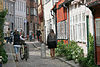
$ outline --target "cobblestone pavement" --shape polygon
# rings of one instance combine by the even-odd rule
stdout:
[[[48,54],[47,57],[44,59],[41,58],[41,52],[40,54],[41,51],[33,46],[33,44],[29,44],[29,54],[30,56],[27,62],[25,61],[20,60],[20,61],[16,63],[17,66],[15,67],[72,67],[70,66],[69,65],[65,63],[60,61],[57,59],[52,60]]]
[[[4,48],[6,51],[8,55],[8,62],[5,64],[3,64],[3,67],[16,67],[16,64],[14,60],[14,54],[13,45],[11,44],[6,44],[5,43]]]
[[[6,65],[2,67],[70,67],[72,67],[64,62],[59,61],[61,60],[56,59],[52,59],[51,60],[50,55],[47,54],[47,57],[45,59],[41,58],[41,51],[35,47],[34,48],[33,43],[28,43],[29,47],[29,57],[28,61],[22,60],[19,58],[19,62],[16,62],[16,63],[12,60],[8,59],[11,60],[6,64],[4,64]],[[12,64],[14,65],[16,66],[12,66]],[[12,56],[13,58],[13,53]],[[12,57],[11,59],[13,59]],[[11,62],[11,63],[10,64],[10,62]],[[8,65],[9,66],[7,66],[7,65]]]

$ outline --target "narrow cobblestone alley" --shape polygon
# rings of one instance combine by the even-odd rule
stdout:
[[[7,64],[3,65],[3,67],[72,67],[64,62],[59,61],[61,60],[56,59],[52,60],[54,59],[51,59],[49,55],[47,53],[47,57],[44,59],[41,58],[41,53],[40,49],[39,49],[35,47],[34,47],[33,43],[28,43],[29,47],[29,57],[28,61],[22,60],[19,58],[19,62],[16,62],[12,59],[14,59],[13,56],[12,49],[10,47],[12,46],[8,44],[6,45],[10,46],[5,48],[6,49],[8,49],[9,53],[7,53],[11,55],[8,55],[10,59],[7,60],[9,60]],[[10,51],[9,52],[9,50],[10,50]],[[11,57],[12,57],[12,58],[11,59]],[[11,60],[12,60],[12,61],[11,62]],[[13,64],[13,65],[12,66],[12,64]]]
[[[72,67],[70,66],[69,65],[65,63],[60,61],[57,59],[52,60],[48,54],[46,58],[47,59],[42,59],[41,56],[41,52],[40,54],[41,51],[33,46],[34,45],[30,43],[29,46],[29,54],[30,56],[27,62],[25,61],[20,60],[17,64],[16,62],[17,67]]]

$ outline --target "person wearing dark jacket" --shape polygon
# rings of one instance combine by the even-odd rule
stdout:
[[[20,36],[17,30],[15,30],[14,37],[14,47],[16,56],[16,60],[14,61],[18,61],[18,53],[20,46]]]
[[[56,35],[53,30],[54,29],[50,29],[50,32],[47,37],[47,43],[49,50],[50,48],[50,52],[51,58],[55,59],[54,58],[55,56],[55,48],[57,48],[57,46]]]
[[[38,29],[36,34],[39,42],[40,39],[39,40],[41,34],[41,33],[42,32]]]

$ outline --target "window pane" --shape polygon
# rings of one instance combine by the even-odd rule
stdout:
[[[79,27],[79,40],[81,40],[81,22],[78,27]]]
[[[83,40],[85,40],[85,23],[83,23]]]
[[[27,14],[29,14],[29,8],[27,6]]]
[[[82,20],[85,21],[85,13],[82,13]]]
[[[47,3],[51,0],[45,0],[45,3]]]
[[[31,8],[31,13],[30,11],[31,15],[34,15],[34,8]]]
[[[100,20],[96,20],[96,44],[99,45],[100,45]]]
[[[67,30],[69,29],[67,29],[65,30],[65,24],[66,26],[65,21],[63,21],[58,23],[57,24],[57,38],[60,39],[67,39],[67,34],[66,35],[65,32],[68,33],[65,31]]]
[[[79,14],[79,21],[81,21],[81,14]]]
[[[37,16],[37,11],[35,7],[34,10],[34,15]]]

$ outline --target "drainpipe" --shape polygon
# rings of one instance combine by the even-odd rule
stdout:
[[[87,53],[89,50],[89,16],[87,14],[86,18],[87,30]]]
[[[65,6],[65,4],[62,5],[66,8],[67,8],[67,20],[68,26],[67,24],[68,28],[67,26],[68,30],[67,34],[68,32],[67,38],[68,36],[68,45],[70,40],[69,39],[70,37],[68,31],[69,33],[69,15],[68,17],[69,11],[68,6]],[[66,24],[65,22],[65,26],[66,28]],[[65,28],[65,30],[66,30],[66,29]]]
[[[57,39],[57,18],[55,14],[55,16],[52,14],[52,10],[51,13],[51,14],[54,18],[55,17],[55,23],[56,35],[56,39]],[[56,41],[57,41],[57,40],[56,40]]]

